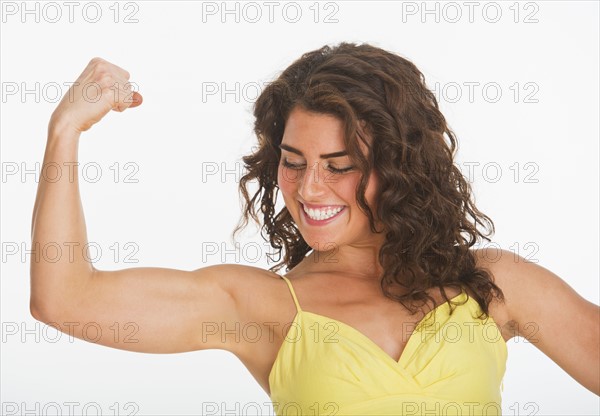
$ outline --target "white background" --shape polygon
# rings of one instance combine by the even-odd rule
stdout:
[[[2,266],[1,307],[2,317],[1,400],[6,412],[12,402],[20,411],[55,412],[47,406],[53,401],[68,415],[70,401],[78,412],[93,401],[107,414],[126,413],[135,408],[139,415],[244,413],[253,402],[262,409],[258,414],[270,414],[269,398],[235,356],[220,349],[168,355],[131,353],[61,336],[34,320],[29,313],[29,260],[31,215],[38,183],[33,169],[42,162],[48,119],[58,100],[56,85],[74,81],[92,57],[99,56],[128,70],[145,100],[141,107],[109,115],[81,137],[79,156],[80,166],[90,166],[80,180],[89,240],[103,250],[94,266],[105,271],[133,267],[167,267],[187,270],[223,262],[266,267],[273,265],[253,249],[263,241],[250,226],[236,255],[229,236],[240,215],[237,188],[238,172],[220,178],[221,169],[235,169],[254,144],[252,108],[257,86],[269,81],[305,52],[342,41],[367,42],[399,54],[416,63],[437,95],[443,112],[459,140],[458,166],[479,162],[471,176],[477,207],[492,218],[498,228],[493,240],[498,246],[535,260],[561,277],[587,300],[599,304],[598,237],[598,66],[598,2],[476,2],[471,17],[466,3],[348,1],[323,3],[303,2],[282,11],[286,2],[277,2],[270,22],[266,3],[255,3],[263,14],[254,24],[257,9],[231,2],[225,7],[239,12],[223,16],[223,3],[204,3],[205,11],[217,9],[216,15],[204,13],[201,2],[140,1],[113,5],[113,1],[96,3],[102,14],[95,24],[96,8],[79,2],[70,21],[68,6],[59,1],[52,8],[41,3],[3,2],[1,38]],[[518,337],[510,341],[502,405],[506,414],[599,414],[599,398],[578,383],[531,344]],[[232,90],[238,82],[240,95],[202,95],[212,84]],[[207,255],[207,245],[222,246],[216,254]],[[39,11],[39,23],[35,13],[20,15],[23,7]],[[467,83],[477,83],[471,101]],[[206,176],[206,169],[217,166],[218,174]],[[217,403],[216,413],[206,411],[211,402]],[[420,15],[424,7],[439,12],[430,14]],[[21,95],[22,89],[36,90],[40,93]],[[293,23],[298,7],[303,15]],[[138,407],[124,408],[128,401]],[[569,344],[563,337],[554,342]]]

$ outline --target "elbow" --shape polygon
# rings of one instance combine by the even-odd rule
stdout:
[[[36,320],[43,322],[46,318],[47,313],[48,309],[47,305],[48,301],[44,301],[44,297],[40,296],[40,292],[34,284],[34,280],[32,278],[32,285],[30,294],[29,305],[30,315]]]
[[[32,299],[29,303],[29,312],[34,319],[41,322],[45,323],[49,322],[47,317],[48,315],[46,311],[38,302],[34,302]]]
[[[29,304],[30,315],[37,320],[46,323],[60,318],[64,318],[66,313],[71,312],[74,304],[81,296],[85,287],[90,279],[81,277],[68,276],[64,278],[59,275],[54,275],[50,276],[41,274],[35,274],[31,273],[31,284]],[[59,282],[66,279],[67,283]]]
[[[41,304],[30,299],[30,314],[34,319],[43,323],[48,323],[55,319],[56,315],[53,310],[46,305]]]

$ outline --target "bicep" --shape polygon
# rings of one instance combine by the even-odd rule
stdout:
[[[544,267],[507,252],[503,252],[502,259],[489,267],[492,271],[505,295],[507,312],[516,327],[517,335],[524,337],[545,354],[586,388],[598,394],[600,389],[600,307],[585,299],[557,275]]]
[[[135,268],[113,271],[96,270],[86,286],[74,299],[63,302],[66,306],[56,314],[60,331],[68,328],[71,335],[84,340],[115,348],[139,352],[156,353],[173,353],[212,348],[227,349],[228,345],[222,342],[218,337],[212,336],[214,323],[232,324],[238,319],[236,303],[229,289],[229,283],[234,276],[228,275],[226,266],[220,265],[189,271],[161,268]]]

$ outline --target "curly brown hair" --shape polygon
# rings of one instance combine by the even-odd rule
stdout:
[[[285,265],[288,271],[302,261],[311,248],[303,238],[286,207],[275,214],[275,205],[278,191],[277,176],[281,153],[279,148],[287,119],[293,108],[300,106],[306,110],[335,116],[343,122],[346,148],[351,161],[362,173],[356,196],[358,205],[368,217],[372,233],[385,232],[385,239],[378,256],[383,272],[380,283],[385,296],[399,302],[414,314],[413,302],[435,301],[426,291],[438,286],[452,313],[454,304],[446,295],[444,287],[469,288],[482,309],[482,317],[488,317],[488,306],[495,296],[504,301],[503,293],[487,270],[476,266],[475,254],[469,250],[479,239],[491,240],[487,237],[495,232],[493,221],[478,210],[471,199],[471,187],[453,161],[457,148],[457,140],[439,109],[435,96],[426,86],[424,76],[413,63],[397,55],[371,45],[342,42],[336,46],[325,46],[304,54],[267,85],[254,104],[254,131],[258,139],[258,146],[253,153],[242,158],[247,172],[239,181],[239,190],[244,199],[243,217],[233,232],[233,237],[248,224],[249,215],[258,224],[256,205],[259,200],[263,223],[261,234],[266,230],[268,240],[279,256],[284,248],[284,259],[268,270],[275,272]],[[377,218],[384,226],[384,230],[375,230],[374,216],[365,199],[365,190],[372,168],[377,174],[379,185],[377,192]],[[259,190],[250,198],[247,188],[248,181],[258,180]],[[369,149],[365,156],[360,149],[358,139]],[[481,233],[477,228],[478,224],[485,226],[488,233]],[[373,138],[370,145],[362,131]],[[391,289],[401,289],[400,293],[393,293]]]

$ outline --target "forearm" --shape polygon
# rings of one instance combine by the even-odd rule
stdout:
[[[51,123],[48,132],[48,136],[32,219],[32,253],[30,266],[31,284],[31,307],[39,311],[46,311],[70,305],[90,279],[94,269],[88,258],[86,225],[79,191],[78,170],[78,146],[80,133]]]

